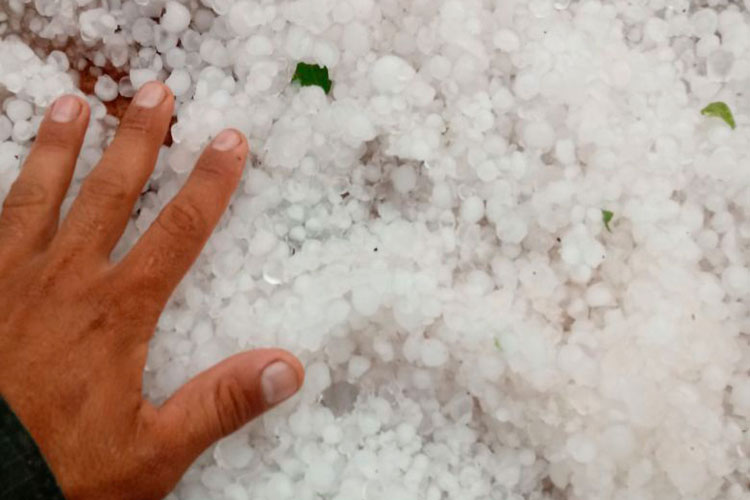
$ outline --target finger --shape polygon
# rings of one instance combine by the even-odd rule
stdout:
[[[157,432],[171,455],[186,467],[215,441],[235,431],[251,420],[287,399],[299,390],[304,378],[304,369],[298,360],[288,352],[276,349],[248,351],[228,359],[194,378],[184,386],[162,406],[157,417]]]
[[[0,252],[28,252],[44,248],[57,230],[60,206],[67,191],[84,138],[89,119],[89,107],[83,99],[68,94],[58,99],[48,111],[40,126],[36,139],[18,177],[6,197],[0,217]]]
[[[167,301],[172,292],[197,257],[226,208],[242,174],[248,150],[244,137],[236,130],[224,130],[203,153],[183,188],[159,215],[153,224],[120,264],[121,276],[133,283],[135,288],[148,292],[149,296],[162,303]]]
[[[141,88],[123,117],[114,140],[104,154],[100,162],[85,180],[68,216],[63,223],[58,238],[61,245],[81,246],[92,252],[108,256],[124,230],[134,205],[145,183],[153,171],[160,148],[169,126],[174,106],[172,96],[167,87],[159,82],[150,82]]]

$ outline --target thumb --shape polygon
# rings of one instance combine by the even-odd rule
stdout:
[[[248,422],[296,393],[301,386],[304,376],[304,370],[300,362],[288,352],[276,349],[263,349],[251,351],[234,356],[195,377],[175,393],[159,410],[158,427],[160,433],[173,453],[174,458],[180,457],[186,460],[186,467],[201,453],[217,440],[235,431]]]

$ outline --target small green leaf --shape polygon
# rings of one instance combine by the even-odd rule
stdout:
[[[711,116],[720,118],[726,122],[732,129],[736,129],[736,124],[732,112],[726,103],[722,102],[714,102],[711,103],[701,110],[702,115],[707,116]]]
[[[502,352],[502,347],[499,338],[495,337],[494,340],[494,345],[497,350],[501,352]]]
[[[313,65],[302,62],[299,62],[297,66],[293,77],[291,81],[299,83],[302,86],[320,86],[327,94],[331,91],[332,82],[329,78],[328,68],[324,66]]]
[[[609,223],[612,221],[614,214],[612,211],[606,210],[602,210],[602,219],[604,224],[607,231],[612,232]]]

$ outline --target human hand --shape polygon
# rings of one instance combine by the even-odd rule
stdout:
[[[84,183],[70,211],[58,229],[59,210],[70,181],[90,115],[85,101],[69,95],[60,99],[48,111],[31,152],[4,203],[0,219],[0,392],[33,436],[68,500],[103,499],[155,500],[166,495],[197,456],[211,444],[295,393],[303,381],[303,368],[293,355],[277,349],[257,350],[237,355],[194,378],[159,408],[142,399],[141,387],[149,340],[167,300],[201,250],[226,207],[241,175],[249,147],[237,131],[223,131],[203,153],[187,182],[131,251],[117,264],[108,257],[127,224],[133,206],[152,171],[173,113],[173,97],[165,86],[153,81],[140,90],[123,118],[114,141]]]

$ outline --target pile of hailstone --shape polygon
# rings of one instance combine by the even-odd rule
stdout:
[[[147,365],[145,392],[157,403],[195,374],[232,353],[260,346],[280,346],[300,355],[307,367],[307,384],[295,399],[210,449],[191,469],[169,498],[184,500],[554,500],[750,499],[750,307],[750,2],[721,0],[1,0],[0,15],[0,195],[7,193],[47,105],[59,94],[76,89],[82,72],[95,79],[92,122],[67,205],[111,138],[118,119],[107,114],[106,103],[132,94],[151,78],[165,81],[178,100],[171,147],[164,147],[155,173],[141,198],[118,251],[129,249],[184,181],[199,151],[222,127],[235,126],[248,135],[255,155],[226,216],[161,318]],[[333,84],[331,92],[290,82],[299,62],[327,67]],[[725,102],[734,113],[737,129],[699,111],[710,102]]]

